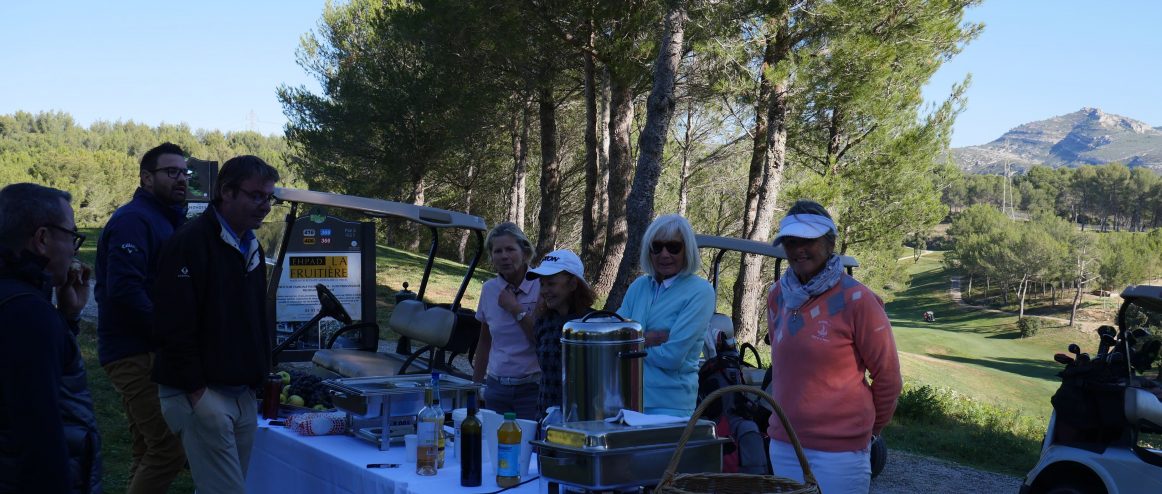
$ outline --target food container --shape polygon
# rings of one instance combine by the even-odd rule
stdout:
[[[644,338],[640,324],[611,312],[598,311],[564,324],[561,338],[563,379],[562,410],[565,422],[577,422],[603,419],[613,417],[622,409],[643,412],[643,380]]]
[[[582,421],[547,426],[545,439],[530,441],[537,450],[540,474],[550,482],[590,490],[609,490],[658,484],[664,473],[687,422],[636,426],[597,421]],[[729,439],[717,437],[713,421],[698,420],[691,438],[688,442],[678,468],[678,472],[722,472],[722,447]]]
[[[323,385],[327,387],[334,405],[349,415],[353,432],[375,425],[374,431],[379,434],[356,433],[357,437],[372,440],[383,450],[389,449],[390,439],[401,436],[408,428],[400,426],[406,421],[414,422],[415,416],[423,407],[424,389],[430,384],[431,376],[427,374],[410,374],[399,376],[385,376],[350,378],[340,378],[323,381]],[[469,380],[440,373],[440,399],[443,409],[448,410],[466,406],[468,391],[479,393],[482,386]]]

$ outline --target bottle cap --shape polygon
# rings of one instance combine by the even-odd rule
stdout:
[[[507,420],[515,420],[516,416],[515,412],[505,412],[504,415],[504,419]]]

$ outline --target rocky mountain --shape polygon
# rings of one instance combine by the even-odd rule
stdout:
[[[1003,171],[1006,163],[1018,173],[1038,163],[1053,167],[1095,165],[1117,162],[1133,167],[1145,166],[1162,173],[1162,127],[1151,127],[1143,122],[1105,112],[1096,108],[1083,108],[1076,112],[1018,126],[988,144],[951,149],[954,161],[964,170],[971,173],[998,173]]]

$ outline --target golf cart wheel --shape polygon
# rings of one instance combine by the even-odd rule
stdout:
[[[873,479],[880,474],[886,465],[888,452],[887,453],[886,443],[882,436],[875,436],[870,448],[871,476]]]

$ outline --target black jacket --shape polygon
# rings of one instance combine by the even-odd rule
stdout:
[[[98,358],[102,365],[153,350],[150,342],[153,317],[152,291],[156,277],[157,259],[163,244],[185,220],[185,206],[166,206],[145,189],[138,188],[132,200],[116,210],[104,227],[97,245],[95,295],[99,310],[98,323]]]
[[[0,394],[0,493],[100,493],[101,489],[100,439],[81,353],[75,339],[74,330],[51,303],[48,279],[43,270],[48,260],[25,250],[18,255],[0,247]]]
[[[154,382],[191,392],[206,386],[259,386],[269,371],[273,325],[265,310],[266,272],[263,253],[256,240],[252,242],[245,259],[228,232],[224,232],[211,205],[201,216],[185,224],[167,241],[160,255],[154,302],[154,340],[158,345],[153,375]]]

